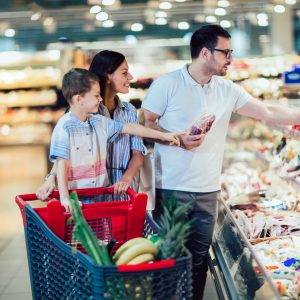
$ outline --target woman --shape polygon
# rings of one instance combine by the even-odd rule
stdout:
[[[133,78],[129,71],[128,64],[124,55],[114,51],[104,50],[95,55],[90,66],[89,70],[97,75],[99,79],[100,89],[101,96],[103,100],[99,107],[99,113],[103,115],[124,123],[131,122],[138,123],[136,109],[129,103],[121,102],[117,94],[121,93],[125,94],[129,92],[130,85],[129,81]],[[107,155],[107,171],[110,184],[114,186],[114,190],[116,194],[124,194],[129,186],[137,190],[138,182],[136,176],[143,163],[143,156],[144,146],[140,137],[122,134],[114,142],[108,144]],[[55,164],[51,171],[47,176],[46,180],[42,186],[37,190],[37,197],[42,200],[48,199],[49,194],[56,188],[56,181]]]

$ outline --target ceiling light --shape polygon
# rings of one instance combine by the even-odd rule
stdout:
[[[191,38],[193,34],[193,32],[189,32],[185,33],[185,35],[183,37],[184,42],[189,43],[190,43]]]
[[[113,5],[115,2],[115,0],[102,0],[102,5],[109,6],[109,5]]]
[[[220,23],[220,25],[224,28],[230,28],[231,26],[231,22],[228,20],[222,20]]]
[[[96,19],[100,21],[104,21],[108,19],[108,14],[105,12],[100,12],[96,15]]]
[[[155,13],[155,17],[160,18],[166,18],[167,17],[167,13],[164,11],[158,11]]]
[[[92,14],[96,14],[100,12],[101,11],[101,7],[99,5],[95,5],[90,8],[90,13]]]
[[[217,18],[214,16],[207,16],[205,19],[206,22],[209,23],[216,23],[217,22]]]
[[[260,19],[263,20],[267,20],[268,19],[268,15],[264,13],[261,13],[257,14],[257,19],[260,20]]]
[[[285,11],[285,7],[282,5],[275,5],[274,7],[274,11],[277,13],[284,13]]]
[[[143,29],[143,25],[140,23],[135,23],[131,25],[131,30],[136,32],[144,30]]]
[[[230,5],[229,1],[225,0],[222,0],[218,1],[218,6],[221,7],[228,7]]]
[[[159,18],[155,19],[155,24],[158,25],[166,25],[167,24],[167,20],[164,18]]]
[[[7,37],[14,37],[15,35],[15,30],[11,28],[9,28],[4,31],[4,35]]]
[[[289,5],[293,5],[296,4],[297,1],[295,0],[285,0],[285,3]]]
[[[175,2],[186,2],[186,0],[175,0]]]
[[[186,30],[190,28],[190,26],[188,22],[182,21],[184,22],[180,22],[177,24],[177,28],[181,30]]]
[[[1,127],[1,131],[2,135],[7,136],[9,135],[10,131],[10,126],[6,124],[5,124]]]
[[[114,22],[111,20],[107,20],[102,23],[103,27],[108,28],[114,27]]]
[[[41,12],[37,12],[33,14],[32,14],[30,19],[33,21],[36,21],[40,19],[42,15]]]
[[[226,10],[224,8],[218,7],[220,8],[215,9],[215,15],[222,16],[226,15]]]
[[[172,4],[169,2],[162,2],[159,4],[159,8],[162,9],[168,9],[172,8]]]
[[[125,41],[129,44],[136,44],[137,42],[137,38],[133,35],[126,35],[125,37]]]
[[[265,27],[269,25],[268,20],[264,19],[258,19],[258,25],[262,27]]]
[[[53,25],[54,21],[55,20],[51,17],[48,17],[44,19],[43,24],[45,26],[49,26]]]

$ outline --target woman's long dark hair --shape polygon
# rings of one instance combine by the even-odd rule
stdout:
[[[113,73],[124,61],[125,60],[125,56],[121,53],[109,50],[103,50],[96,54],[93,59],[90,66],[89,71],[90,71],[97,75],[99,79],[101,97],[103,98],[105,94],[105,90],[107,77],[108,75]]]

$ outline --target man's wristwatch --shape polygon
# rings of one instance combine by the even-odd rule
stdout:
[[[57,173],[56,175],[56,172],[51,172],[47,174],[45,178],[46,181],[49,177],[53,176],[56,177]]]

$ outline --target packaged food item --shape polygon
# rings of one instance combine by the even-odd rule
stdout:
[[[194,124],[191,129],[190,135],[193,135],[206,134],[210,129],[215,120],[215,115],[209,114],[210,115],[203,116],[200,121]]]

